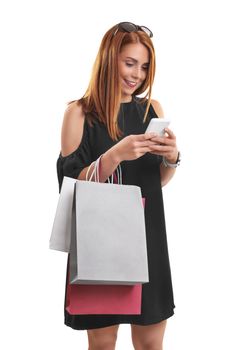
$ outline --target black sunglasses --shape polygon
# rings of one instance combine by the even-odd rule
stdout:
[[[118,31],[129,32],[143,31],[144,32],[151,38],[153,37],[153,34],[151,30],[145,26],[142,26],[136,25],[130,22],[123,22],[119,23],[116,30],[113,35],[117,35],[116,34]]]

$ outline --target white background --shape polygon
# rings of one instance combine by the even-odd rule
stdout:
[[[164,189],[167,233],[175,301],[175,315],[168,320],[164,341],[164,350],[233,349],[232,328],[233,296],[232,279],[232,173],[231,138],[233,62],[231,1],[184,0],[170,1],[102,1],[13,1],[1,1],[0,10],[1,62],[0,69],[1,125],[0,129],[1,155],[1,261],[1,337],[2,349],[87,349],[87,331],[76,331],[63,325],[63,310],[66,264],[66,254],[49,250],[48,245],[58,197],[56,162],[60,149],[60,132],[64,110],[69,100],[80,98],[87,86],[93,62],[102,37],[111,26],[121,21],[129,21],[147,26],[153,30],[157,67],[153,95],[161,104],[167,117],[172,119],[171,127],[176,134],[178,144],[183,156],[182,163],[174,178]],[[129,325],[121,325],[118,334],[117,349],[132,349]]]

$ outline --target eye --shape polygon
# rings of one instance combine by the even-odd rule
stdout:
[[[126,66],[131,67],[134,65],[131,63],[126,62]]]
[[[149,66],[143,66],[142,69],[144,70],[148,70]]]

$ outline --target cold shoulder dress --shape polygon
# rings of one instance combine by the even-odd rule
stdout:
[[[169,257],[166,232],[163,200],[160,175],[160,169],[161,157],[148,153],[135,160],[121,162],[123,184],[128,184],[140,186],[142,193],[142,197],[145,197],[145,215],[148,261],[149,277],[149,282],[142,285],[142,306],[140,315],[108,315],[102,314],[94,315],[90,314],[86,315],[71,315],[65,310],[66,302],[66,288],[65,289],[64,321],[65,325],[78,330],[93,329],[126,323],[130,324],[147,325],[157,323],[170,317],[174,314],[175,305],[173,295],[173,290]],[[103,153],[116,144],[110,137],[105,126],[101,123],[97,122],[91,127],[85,119],[83,134],[79,148],[67,156],[63,157],[60,152],[56,165],[60,192],[63,176],[78,178],[80,172]],[[151,118],[158,118],[151,104],[145,124],[143,121],[146,103],[141,104],[139,98],[134,97],[131,102],[121,104],[118,116],[119,127],[124,133],[123,137],[133,134],[140,134],[144,133]],[[66,287],[68,282],[67,274],[69,255],[67,260],[66,283]]]

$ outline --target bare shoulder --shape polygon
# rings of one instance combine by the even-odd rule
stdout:
[[[158,116],[159,118],[163,118],[164,116],[164,112],[160,103],[159,102],[159,101],[151,99],[151,104],[153,107],[155,112]]]
[[[82,106],[75,101],[72,101],[67,107],[64,113],[61,134],[61,153],[63,157],[67,156],[78,148],[82,139],[85,116],[82,109]]]

